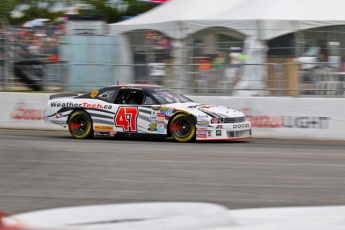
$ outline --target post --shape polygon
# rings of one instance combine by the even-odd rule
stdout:
[[[6,32],[5,31],[4,38],[4,47],[5,45],[4,54],[4,68],[3,87],[5,91],[10,89],[9,88],[9,84],[13,79],[13,67],[12,52],[11,48],[13,44],[12,43],[11,41],[13,41],[12,32],[10,29],[11,27],[7,19],[8,18],[1,18],[0,21],[1,25]]]

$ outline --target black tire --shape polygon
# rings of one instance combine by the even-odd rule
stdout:
[[[72,113],[68,120],[68,125],[70,134],[75,138],[80,139],[84,139],[93,137],[93,128],[92,121],[88,113],[82,110],[79,110]]]
[[[177,114],[177,115],[173,117],[169,125],[169,130],[171,134],[171,135],[176,141],[181,142],[190,142],[195,140],[196,128],[196,127],[195,123],[191,117],[185,114]]]

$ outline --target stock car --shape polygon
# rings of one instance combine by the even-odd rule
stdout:
[[[251,138],[252,134],[251,129],[251,124],[246,118],[245,114],[241,111],[222,106],[197,103],[193,101],[181,94],[171,89],[156,85],[132,85],[115,85],[99,89],[83,95],[75,94],[55,94],[50,96],[45,112],[45,122],[68,127],[70,134],[75,138],[79,139],[90,138],[96,136],[107,136],[137,138],[143,137],[162,138],[166,138],[171,137],[179,142],[185,142],[211,140],[231,140]]]

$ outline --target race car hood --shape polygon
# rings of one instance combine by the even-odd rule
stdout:
[[[199,113],[205,114],[211,117],[224,117],[222,118],[231,117],[244,117],[245,115],[244,113],[238,110],[237,110],[223,106],[217,105],[213,105],[203,104],[192,102],[188,102],[190,103],[177,103],[169,104],[169,107],[173,107],[176,109],[180,110],[184,110],[191,113],[196,115],[201,114]]]

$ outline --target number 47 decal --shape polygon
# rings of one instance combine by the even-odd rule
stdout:
[[[118,127],[122,127],[124,131],[131,131],[136,132],[137,130],[137,124],[138,108],[136,107],[120,107],[117,112],[115,118],[115,126]]]

